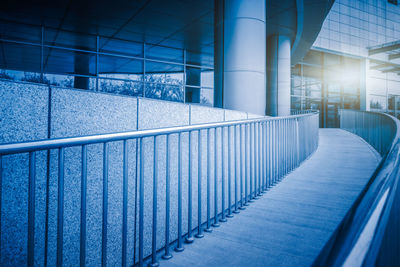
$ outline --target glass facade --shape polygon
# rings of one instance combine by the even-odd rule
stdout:
[[[0,25],[0,78],[46,84],[70,88],[86,89],[95,91],[168,100],[180,102],[196,102],[208,105],[213,105],[213,56],[203,55],[203,59],[198,61],[189,60],[195,53],[190,51],[150,44],[107,38],[99,36],[57,30],[50,28],[33,26],[2,21]],[[201,97],[193,98],[191,94],[195,94]]]
[[[360,60],[338,55],[311,50],[301,62],[292,68],[292,80],[291,101],[292,109],[297,110],[317,110],[321,111],[320,122],[321,127],[339,127],[338,109],[360,109],[360,64]]]
[[[75,30],[68,31],[49,27],[41,27],[7,21],[0,21],[0,78],[47,84],[64,87],[86,89],[95,91],[168,100],[180,102],[193,102],[213,106],[214,84],[214,55],[201,52],[196,52],[148,43],[143,43],[80,33]],[[337,108],[351,108],[398,113],[400,106],[394,104],[400,96],[400,72],[386,72],[376,67],[377,63],[387,62],[387,54],[370,55],[369,48],[400,40],[400,5],[391,3],[386,0],[336,0],[326,18],[319,34],[308,55],[292,69],[291,107],[295,110],[321,109],[321,125],[328,127],[337,126]],[[400,68],[400,56],[389,63]],[[400,49],[389,53],[400,53]]]
[[[381,63],[389,63],[393,67],[400,66],[400,60],[396,59],[388,62],[388,54],[383,53],[370,56],[369,50],[372,47],[400,41],[400,6],[385,0],[336,0],[333,5],[312,48],[306,57],[292,69],[292,109],[311,109],[318,108],[321,112],[321,126],[330,127],[337,127],[337,108],[361,109],[387,112],[398,115],[400,106],[396,104],[400,96],[400,75],[395,72],[384,71],[376,67],[377,62]],[[389,52],[392,53],[400,53],[400,50]]]

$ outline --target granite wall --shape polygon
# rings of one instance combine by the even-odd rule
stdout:
[[[8,143],[35,140],[138,130],[253,118],[257,116],[241,112],[149,99],[122,96],[79,90],[74,90],[27,83],[8,82],[0,80],[0,129],[0,143]],[[18,266],[27,264],[28,154],[3,156],[3,174],[1,184],[1,211],[0,266]],[[52,150],[49,155],[44,151],[36,153],[35,244],[35,266],[43,266],[47,255],[47,265],[52,266],[56,264],[57,228],[58,151]],[[80,249],[81,180],[81,147],[65,148],[64,209],[63,261],[66,266],[79,265]],[[101,264],[103,176],[103,144],[88,145],[87,208],[87,220],[86,265],[96,266]],[[110,266],[121,265],[122,237],[122,198],[123,194],[122,171],[122,141],[109,143],[108,195],[107,262]],[[139,255],[134,250],[134,244],[138,245],[138,234],[134,232],[138,227],[138,202],[137,191],[139,187],[136,166],[141,162],[136,162],[138,148],[134,139],[128,142],[128,192],[127,265],[133,264],[133,255]],[[144,226],[144,255],[149,255],[151,251],[151,244],[153,189],[154,138],[143,138],[145,191]],[[165,241],[166,137],[161,135],[157,140],[158,159],[156,165],[158,172],[157,195],[157,247],[161,248]],[[202,223],[206,221],[206,179],[208,171],[211,176],[211,215],[214,215],[214,130],[210,130],[210,159],[211,165],[207,167],[207,131],[201,131],[202,147],[201,173]],[[170,135],[169,142],[171,199],[170,234],[170,241],[177,239],[177,213],[178,135]],[[198,186],[199,182],[198,157],[198,132],[193,132],[191,136],[192,174],[192,198],[193,202],[192,225],[194,229],[197,225],[198,217]],[[182,173],[183,199],[183,230],[187,233],[188,225],[189,134],[185,133],[181,135],[183,159]],[[228,156],[228,130],[224,130],[224,145],[221,144],[221,131],[217,130],[217,159],[221,162],[221,147],[224,147],[226,161]],[[222,171],[219,167],[216,174],[219,193],[217,210],[221,210],[221,187]],[[225,208],[228,204],[227,183],[225,183]],[[226,180],[228,176],[228,167],[226,163],[224,171]],[[229,134],[233,134],[232,128]]]

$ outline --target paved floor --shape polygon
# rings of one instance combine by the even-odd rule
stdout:
[[[280,183],[274,187],[240,214],[224,223],[202,239],[198,239],[192,244],[185,246],[185,251],[180,253],[173,253],[173,258],[167,261],[160,260],[161,266],[287,266],[310,266],[361,190],[376,167],[380,159],[378,155],[362,140],[358,137],[342,130],[336,129],[320,129],[320,144],[318,150],[296,170],[290,174]]]

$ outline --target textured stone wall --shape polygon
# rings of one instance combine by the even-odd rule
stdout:
[[[27,251],[28,199],[29,155],[25,153],[3,157],[3,173],[1,183],[1,251],[0,266],[22,266],[27,265]],[[48,135],[48,98],[49,92],[47,86],[20,83],[0,82],[0,143],[22,142],[29,140],[46,139]],[[36,196],[35,200],[36,208],[35,214],[36,218],[35,229],[36,233],[35,240],[35,248],[37,253],[35,257],[35,264],[43,266],[45,222],[46,164],[47,152],[38,152],[36,156],[37,173],[36,178]]]
[[[0,143],[7,143],[33,140],[129,131],[251,118],[255,115],[240,112],[207,107],[140,98],[113,95],[80,90],[75,90],[24,83],[0,81],[0,129]],[[27,252],[28,196],[28,154],[4,156],[3,167],[1,210],[1,252],[0,266],[15,266],[26,265]],[[36,160],[35,257],[35,265],[44,266],[46,220],[46,194],[49,198],[48,211],[47,264],[51,266],[56,265],[57,227],[58,151],[54,150],[50,152],[49,175],[47,175],[47,151],[37,153]],[[81,193],[81,147],[65,148],[64,209],[64,232],[63,249],[65,265],[74,266],[79,264]],[[87,221],[86,264],[91,265],[100,265],[101,261],[103,176],[103,144],[88,145],[87,188]],[[121,141],[109,143],[107,254],[107,262],[110,266],[121,265],[122,237],[122,152],[123,146]],[[133,264],[135,238],[134,231],[138,213],[137,182],[136,158],[138,149],[134,139],[128,142],[128,206],[127,265]],[[145,192],[144,207],[144,251],[145,257],[151,253],[151,235],[152,227],[154,142],[154,138],[144,138],[143,142],[144,148],[144,188]],[[158,173],[157,194],[157,247],[161,248],[165,242],[166,136],[159,136],[157,140],[158,155],[157,166]],[[169,142],[171,199],[170,218],[170,241],[177,239],[177,219],[178,135],[170,135]],[[202,222],[206,221],[206,179],[208,171],[211,176],[211,216],[214,216],[214,130],[210,130],[210,159],[211,165],[207,167],[207,131],[201,131],[202,145],[201,177],[202,197]],[[193,132],[191,136],[192,152],[192,227],[196,228],[198,219],[198,132]],[[188,179],[189,175],[188,152],[188,132],[181,135],[183,160],[182,173],[183,232],[187,232],[188,213]],[[218,198],[218,209],[221,210],[221,186],[222,170],[217,168]],[[217,158],[221,162],[221,132],[217,130]],[[225,149],[228,143],[228,134],[226,129],[224,135]],[[225,205],[227,208],[227,182],[225,188]],[[227,175],[228,166],[225,166],[225,178]],[[136,245],[138,245],[138,234],[136,234]],[[229,151],[225,150],[225,160]]]

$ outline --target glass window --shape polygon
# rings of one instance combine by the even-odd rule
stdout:
[[[370,108],[372,111],[375,110],[380,110],[378,111],[386,110],[386,97],[384,96],[370,95]]]
[[[10,70],[19,70],[29,72],[41,72],[40,61],[41,63],[41,50],[39,46],[35,46],[27,45],[5,42],[0,42],[0,48],[2,52],[0,58],[0,68]]]
[[[200,99],[200,103],[204,105],[211,106],[213,106],[214,91],[211,89],[206,89],[202,88],[200,94],[201,92]]]
[[[145,48],[145,52],[146,58],[167,61],[175,62],[179,63],[183,63],[183,50],[179,49],[170,48],[166,47],[147,44],[146,44]]]
[[[143,57],[143,44],[139,43],[121,40],[117,39],[113,39],[102,37],[100,38],[99,39],[99,51],[105,53],[119,54],[123,55],[139,57]]]
[[[200,82],[201,87],[214,88],[214,72],[212,71],[202,71],[201,74],[201,84]]]
[[[99,65],[98,69],[99,73],[99,77],[117,78],[119,79],[134,80],[141,81],[143,77],[143,61],[129,58],[113,56],[109,56],[99,55]]]
[[[68,88],[93,89],[97,91],[135,96],[140,95],[155,98],[176,101],[184,101],[184,86],[199,91],[196,95],[197,101],[207,105],[212,104],[214,81],[214,75],[213,68],[214,60],[212,47],[205,47],[201,52],[186,51],[182,49],[109,38],[63,30],[3,22],[0,26],[0,38],[8,41],[0,41],[0,66],[0,78],[38,82]],[[16,42],[29,42],[34,44],[20,44]]]
[[[45,48],[44,51],[43,64],[45,73],[70,74],[84,75],[88,76],[92,76],[96,75],[96,58],[95,54],[83,52],[73,51],[61,49],[51,48]]]
[[[133,96],[142,96],[143,94],[143,82],[128,81],[124,80],[112,79],[104,79],[100,78],[99,81],[99,85],[98,90],[102,92],[112,93]]]
[[[146,61],[146,71],[145,69],[146,74],[159,73],[176,73],[180,72],[182,73],[184,72],[184,68],[183,65],[172,64],[156,62],[148,61]]]
[[[68,75],[50,74],[44,74],[44,81],[49,84],[55,86],[67,88],[73,88],[74,86],[74,76],[72,75]],[[95,83],[94,86],[92,83],[92,88],[95,87]]]
[[[194,65],[205,66],[211,68],[213,68],[214,62],[214,57],[213,50],[209,51],[202,51],[202,53],[201,54],[190,51],[186,51],[186,63],[190,65]]]
[[[52,29],[46,28],[44,32],[44,44],[46,45],[64,47],[71,48],[88,51],[96,51],[96,42],[97,44],[96,36],[92,35],[78,33],[74,32],[70,32]]]
[[[166,84],[152,83],[146,83],[145,93],[145,97],[157,99],[169,100],[170,101],[183,102],[184,100],[183,95],[184,97],[183,86],[179,86]]]
[[[3,21],[0,24],[0,37],[3,39],[7,39],[26,42],[30,42],[40,44],[41,42],[41,27],[19,24],[11,22]]]

